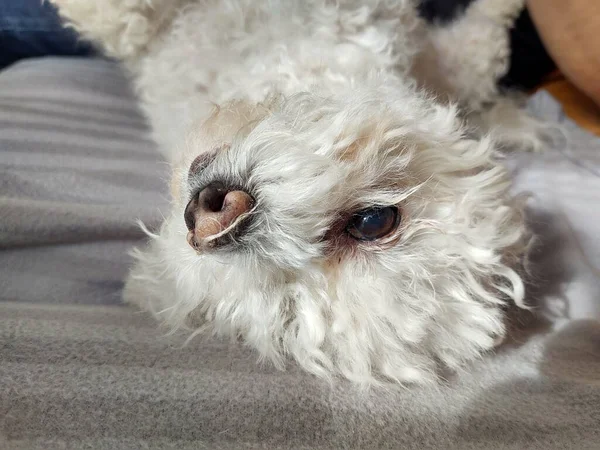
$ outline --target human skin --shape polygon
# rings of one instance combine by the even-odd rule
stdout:
[[[576,86],[593,100],[599,106],[600,104],[600,4],[597,0],[527,0],[527,6],[531,17],[548,52],[564,75]]]

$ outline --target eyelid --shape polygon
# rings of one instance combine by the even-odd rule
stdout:
[[[382,210],[388,208],[393,208],[399,210],[399,206],[391,204],[393,205],[375,205],[366,207],[359,209],[356,210],[349,215],[350,218],[363,215],[364,213],[376,210]]]

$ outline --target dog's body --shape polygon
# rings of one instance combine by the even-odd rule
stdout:
[[[506,67],[508,55],[499,51],[465,63],[459,51],[443,51],[446,44],[467,39],[469,34],[424,28],[410,0],[327,1],[175,0],[55,0],[64,16],[84,35],[100,42],[109,55],[122,59],[131,72],[158,144],[173,164],[173,211],[147,248],[137,253],[138,261],[126,286],[126,299],[158,314],[172,327],[188,327],[241,338],[279,366],[290,355],[307,370],[326,377],[339,374],[363,384],[389,379],[402,383],[433,381],[439,364],[455,369],[487,350],[504,334],[503,308],[508,302],[523,305],[524,291],[517,269],[527,241],[520,204],[509,196],[509,178],[504,168],[493,159],[494,143],[481,128],[469,137],[453,104],[443,104],[419,90],[424,86],[484,117],[483,106],[499,100],[494,81]],[[523,2],[484,0],[470,15],[493,10],[502,18],[514,17]],[[507,46],[506,23],[490,22],[490,37],[501,49]]]

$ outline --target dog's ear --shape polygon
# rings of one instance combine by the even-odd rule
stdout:
[[[74,29],[83,37],[100,46],[105,53],[120,60],[133,60],[142,54],[151,42],[161,31],[165,29],[175,16],[180,3],[172,0],[134,0],[122,1],[92,0],[49,0],[56,6],[65,25]]]

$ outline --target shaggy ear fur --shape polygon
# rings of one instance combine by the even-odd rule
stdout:
[[[462,16],[448,24],[432,25],[427,27],[423,49],[417,57],[413,69],[414,77],[439,96],[446,97],[459,103],[468,110],[480,111],[499,97],[498,80],[508,71],[510,54],[509,28],[524,7],[524,0],[476,0],[469,5]]]
[[[525,0],[477,0],[470,3],[463,15],[450,23],[434,24],[426,27],[421,51],[417,54],[411,73],[422,87],[436,95],[440,102],[457,102],[470,126],[481,135],[491,133],[504,151],[513,149],[540,151],[560,135],[560,131],[537,120],[525,112],[523,94],[500,92],[499,81],[509,71],[510,57],[510,28],[525,6]]]
[[[61,16],[67,25],[73,28],[85,38],[99,45],[108,56],[123,60],[131,60],[136,59],[159,33],[167,28],[175,13],[182,5],[191,0],[49,0],[58,7]]]

